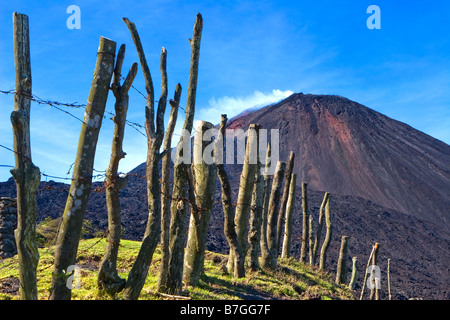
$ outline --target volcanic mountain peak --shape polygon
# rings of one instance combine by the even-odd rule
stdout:
[[[251,123],[257,123],[267,129],[279,129],[280,139],[279,149],[281,159],[287,159],[290,150],[296,152],[296,163],[293,171],[299,175],[298,181],[307,181],[314,190],[325,190],[337,194],[363,197],[381,205],[441,225],[450,231],[450,146],[403,123],[395,120],[351,100],[336,95],[318,95],[297,93],[274,105],[233,118],[230,122],[229,128],[246,128]]]

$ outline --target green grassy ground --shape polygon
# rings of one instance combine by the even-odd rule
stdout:
[[[333,276],[308,265],[304,265],[293,259],[281,260],[277,271],[268,271],[262,270],[255,272],[247,271],[246,278],[236,279],[226,272],[226,256],[208,251],[205,258],[205,273],[201,278],[199,286],[195,288],[190,287],[184,288],[182,295],[194,300],[257,299],[353,299],[353,294],[344,286],[334,285]],[[97,289],[97,271],[103,255],[107,240],[99,238],[80,240],[77,263],[80,269],[80,288],[72,290],[72,299],[86,300],[109,299],[121,299],[122,297],[120,293],[113,297],[105,294],[100,294]],[[0,262],[0,299],[18,299],[18,269],[17,256]],[[38,293],[39,299],[48,299],[53,265],[53,247],[49,246],[40,249],[40,259],[38,267]],[[118,267],[121,277],[126,278],[140,247],[140,242],[126,240],[122,240],[120,245]],[[156,291],[157,282],[159,271],[160,253],[157,247],[145,285],[141,293],[140,299],[170,299],[170,297],[160,295]]]

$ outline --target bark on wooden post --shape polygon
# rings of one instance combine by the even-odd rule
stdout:
[[[326,229],[326,234],[321,250],[320,254],[320,258],[319,269],[321,270],[325,270],[326,264],[326,259],[327,251],[329,247],[331,241],[332,235],[332,225],[330,209],[330,196],[328,196],[327,201],[325,205],[325,219],[327,230]]]
[[[285,220],[284,237],[283,242],[282,253],[281,258],[289,258],[290,256],[292,240],[292,218],[295,202],[296,181],[297,175],[295,174],[291,174],[289,193],[285,216],[286,216]]]
[[[18,252],[19,270],[19,279],[20,283],[19,294],[22,300],[38,300],[36,272],[39,256],[36,240],[36,216],[37,210],[36,193],[40,180],[40,170],[32,163],[31,154],[30,131],[30,114],[32,87],[30,56],[29,29],[28,16],[14,12],[13,17],[14,51],[15,73],[15,83],[14,110],[11,114],[11,119],[13,131],[13,142],[15,157],[15,167],[10,171],[16,183],[17,197],[17,228],[14,233]]]
[[[186,201],[188,178],[188,164],[182,160],[187,156],[183,153],[188,151],[186,147],[190,144],[190,135],[192,130],[195,111],[195,106],[198,72],[200,47],[203,24],[202,16],[198,13],[194,25],[193,38],[189,40],[191,48],[191,56],[190,69],[185,116],[185,121],[183,125],[183,133],[177,146],[174,168],[174,175],[172,199],[170,210],[169,247],[169,263],[167,272],[164,278],[160,278],[160,289],[164,288],[165,292],[175,294],[181,291],[182,287],[182,282],[184,258],[184,247],[186,239],[188,206]]]
[[[224,215],[224,232],[230,247],[235,253],[234,265],[233,265],[231,270],[236,278],[240,278],[245,277],[245,267],[242,247],[237,236],[234,220],[235,216],[235,212],[233,208],[230,182],[223,162],[223,154],[225,131],[227,116],[222,113],[218,137],[215,145],[215,149],[214,153],[218,176],[221,183],[221,198]]]
[[[237,199],[237,203],[235,213],[235,226],[239,241],[242,247],[244,255],[244,260],[249,246],[247,239],[248,225],[253,189],[255,181],[255,175],[258,168],[258,138],[260,126],[257,124],[250,124],[248,130],[248,134],[244,162],[240,178],[239,190]],[[228,269],[232,268],[234,264],[234,251],[230,248],[228,264]]]
[[[324,219],[325,213],[325,206],[328,200],[329,194],[328,192],[325,192],[325,194],[319,210],[319,215],[317,229],[315,236],[313,250],[312,252],[313,256],[313,263],[315,266],[319,249],[321,237]]]
[[[189,226],[189,231],[188,238],[185,250],[183,280],[186,285],[197,286],[203,268],[204,260],[204,256],[206,248],[207,234],[216,187],[217,169],[212,154],[207,154],[206,150],[210,149],[213,143],[213,135],[210,135],[214,125],[208,122],[199,121],[195,133],[193,143],[193,163],[191,167],[193,175],[193,189],[195,196],[195,210],[192,210]],[[211,158],[209,164],[204,158]]]
[[[289,194],[290,182],[294,165],[295,153],[291,150],[289,157],[286,168],[285,177],[285,182],[280,207],[280,212],[278,216],[277,227],[277,233],[278,237],[277,241],[278,245],[278,252],[281,254],[280,250],[282,242],[283,228],[286,212],[286,208],[288,200]]]
[[[302,215],[303,219],[302,226],[301,251],[300,256],[300,262],[305,263],[306,263],[307,259],[308,247],[309,223],[308,205],[307,192],[307,183],[303,182],[302,185]]]
[[[390,260],[391,260],[389,257],[387,264],[387,273],[388,289],[388,298],[390,301],[392,297],[391,294],[390,275]]]
[[[167,83],[166,61],[167,53],[164,47],[162,48],[160,61],[161,83],[161,95],[159,99],[157,111],[155,120],[154,99],[154,91],[152,79],[140,38],[135,25],[126,18],[122,18],[130,32],[137,51],[144,77],[147,96],[145,111],[145,127],[147,138],[147,148],[146,171],[147,193],[148,217],[146,228],[141,247],[135,262],[128,276],[124,292],[124,298],[128,300],[136,300],[138,298],[146,279],[149,267],[151,263],[154,251],[160,239],[161,225],[161,186],[159,180],[159,164],[164,154],[160,152],[161,145],[164,137],[164,117],[168,96]]]
[[[161,200],[161,257],[160,274],[157,287],[159,292],[166,292],[166,288],[163,285],[162,279],[165,279],[167,275],[169,262],[169,246],[170,236],[169,232],[170,224],[170,201],[169,203],[170,196],[169,191],[170,184],[169,182],[171,158],[171,147],[173,134],[177,119],[182,88],[180,84],[178,83],[175,90],[174,99],[168,100],[171,107],[169,122],[165,133],[164,144],[164,150],[166,153],[162,161],[161,180],[161,193],[162,191]]]
[[[251,208],[249,225],[248,240],[250,246],[248,254],[249,260],[249,267],[254,271],[258,270],[259,266],[260,245],[261,237],[261,232],[262,216],[264,196],[264,179],[260,169],[261,167],[260,161],[258,159],[258,167],[256,171],[255,184],[253,190]]]
[[[357,257],[353,257],[352,260],[352,270],[351,279],[348,286],[350,290],[353,290],[355,285],[357,272]]]
[[[263,255],[262,258],[262,268],[276,269],[277,267],[278,248],[277,239],[277,225],[280,202],[283,179],[286,167],[286,163],[278,160],[273,180],[268,210],[268,227],[267,232],[268,254],[267,256]]]
[[[66,272],[68,267],[76,264],[76,257],[83,220],[88,200],[91,190],[93,166],[97,142],[102,122],[114,67],[116,43],[106,38],[101,37],[93,79],[80,135],[75,163],[73,167],[73,177],[62,220],[61,226],[57,237],[55,251],[55,261],[50,299],[58,300],[63,299],[68,301],[71,297],[71,291],[66,283],[68,276]]]
[[[348,249],[348,241],[349,237],[347,236],[342,236],[340,249],[337,267],[335,283],[339,285],[346,282],[346,275],[347,271],[346,264]]]
[[[266,158],[264,176],[264,192],[263,209],[262,216],[261,235],[260,246],[261,252],[261,256],[266,257],[269,255],[269,252],[267,240],[268,211],[272,179],[269,171],[271,164],[271,145],[269,142],[266,153]]]
[[[309,233],[308,235],[309,247],[309,261],[310,265],[313,265],[313,243],[314,231],[313,218],[311,214],[309,214],[309,225],[308,229]]]
[[[380,246],[378,242],[374,245],[374,249],[372,259],[371,281],[371,289],[369,299],[372,300],[379,300],[380,298],[380,280],[376,275],[375,267],[377,266],[377,262],[378,252]]]
[[[369,267],[371,264],[371,263],[375,249],[375,246],[373,246],[372,249],[371,253],[370,253],[368,261],[366,267],[365,274],[363,282],[360,296],[360,300],[362,300],[364,295],[365,288],[367,283],[367,279]]]
[[[110,162],[106,172],[105,186],[106,200],[108,215],[108,232],[107,243],[104,257],[100,265],[97,280],[99,289],[105,291],[111,295],[121,291],[125,285],[125,279],[120,278],[117,271],[117,259],[121,234],[121,214],[119,194],[120,190],[126,185],[129,176],[119,176],[118,170],[119,162],[126,154],[123,150],[123,143],[129,99],[128,92],[137,73],[137,63],[133,64],[123,84],[120,84],[122,66],[125,53],[125,46],[123,43],[119,50],[115,67],[112,87],[112,91],[116,99],[115,108],[115,114],[113,118],[115,124],[112,144],[112,148]]]
[[[188,212],[188,203],[186,200],[187,194],[188,164],[177,161],[182,158],[183,147],[183,139],[181,139],[177,146],[177,155],[174,167],[174,176],[171,207],[170,208],[169,248],[168,267],[166,274],[161,274],[159,281],[159,291],[171,294],[176,294],[180,292],[182,288],[182,281],[184,258],[184,248],[186,239]],[[190,144],[189,137],[186,137],[188,143]]]

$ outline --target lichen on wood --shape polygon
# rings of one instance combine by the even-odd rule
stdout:
[[[296,185],[297,175],[292,172],[290,180],[289,193],[288,200],[286,208],[285,217],[285,223],[283,243],[282,252],[281,258],[289,258],[291,254],[292,236],[292,220],[295,202],[295,197]]]
[[[326,261],[327,253],[329,246],[331,242],[332,234],[332,224],[330,208],[330,196],[328,196],[327,199],[325,206],[325,213],[326,231],[326,235],[321,249],[320,256],[319,269],[321,270],[325,270],[326,266]]]
[[[237,201],[235,215],[235,226],[238,238],[242,248],[244,257],[244,261],[249,246],[247,237],[248,229],[248,225],[253,189],[255,181],[256,173],[258,169],[258,139],[260,126],[257,124],[250,124],[247,133],[247,141],[244,162],[241,173]],[[228,262],[228,269],[232,268],[234,264],[234,257],[235,253],[231,247]]]
[[[268,205],[268,214],[267,237],[267,243],[268,255],[262,254],[262,268],[276,269],[277,265],[278,250],[278,246],[277,242],[278,238],[277,233],[277,225],[280,202],[283,179],[286,167],[286,162],[278,161],[276,167],[272,185],[270,197]]]
[[[27,15],[14,12],[13,17],[14,50],[15,80],[14,110],[11,114],[11,121],[13,129],[13,143],[15,158],[15,167],[10,171],[16,183],[17,197],[17,228],[14,233],[17,247],[19,264],[19,279],[20,283],[19,294],[22,300],[38,300],[36,273],[39,257],[36,239],[36,219],[37,209],[36,194],[40,180],[40,169],[33,164],[31,157],[30,126],[31,90],[32,90],[29,33],[29,24]]]
[[[133,64],[123,84],[120,84],[122,66],[125,54],[125,44],[120,47],[117,57],[112,86],[112,91],[116,99],[115,108],[115,114],[112,119],[115,125],[114,129],[110,162],[106,172],[105,187],[106,202],[108,214],[108,227],[107,244],[104,256],[99,268],[97,284],[98,283],[99,290],[104,291],[112,295],[120,291],[124,288],[126,280],[119,277],[117,270],[117,258],[122,228],[121,225],[121,215],[119,193],[121,189],[125,186],[128,180],[128,176],[120,176],[118,171],[119,161],[127,155],[123,150],[123,143],[129,99],[128,92],[137,73],[137,63]]]
[[[195,133],[193,143],[193,161],[192,166],[193,188],[194,197],[189,199],[196,204],[192,207],[189,225],[187,244],[185,249],[183,279],[186,285],[197,286],[203,268],[207,237],[207,233],[213,204],[217,176],[216,172],[217,168],[214,162],[208,164],[205,160],[205,151],[213,142],[212,135],[206,136],[208,130],[214,128],[213,124],[205,121],[199,121]]]
[[[55,263],[53,271],[52,284],[50,299],[57,300],[69,300],[71,296],[71,291],[66,284],[64,275],[68,268],[76,264],[76,257],[84,216],[91,191],[93,169],[96,147],[104,113],[114,67],[116,45],[114,41],[101,37],[97,56],[97,60],[95,68],[84,119],[80,132],[77,153],[73,169],[73,177],[56,242],[55,251]],[[98,119],[93,122],[89,119]]]
[[[346,278],[347,272],[346,264],[348,249],[348,244],[349,236],[348,236],[343,235],[341,239],[341,246],[340,248],[338,261],[336,275],[335,283],[337,284],[341,284],[346,282]]]

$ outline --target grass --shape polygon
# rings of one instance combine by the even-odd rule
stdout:
[[[335,285],[331,275],[312,266],[303,264],[292,258],[279,260],[279,269],[272,271],[263,270],[255,271],[247,270],[245,278],[237,279],[225,271],[227,257],[218,253],[206,252],[205,258],[204,273],[201,278],[198,287],[186,287],[181,294],[194,300],[275,299],[320,299],[324,300],[353,299],[353,293],[344,286]],[[77,262],[80,272],[80,288],[72,290],[72,300],[100,300],[123,299],[120,293],[113,297],[97,292],[97,273],[106,245],[106,240],[101,238],[82,239],[79,246]],[[0,261],[0,300],[18,299],[18,264],[17,255],[11,258]],[[38,267],[38,298],[44,300],[48,299],[54,259],[52,245],[40,249],[40,259]],[[133,264],[140,247],[140,242],[127,240],[121,240],[117,265],[120,276],[126,278]],[[142,300],[167,299],[167,297],[159,295],[156,291],[160,260],[160,250],[157,248],[143,289],[140,296]]]

